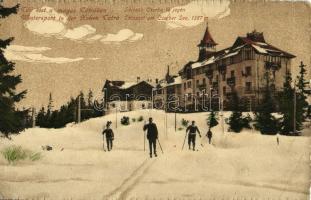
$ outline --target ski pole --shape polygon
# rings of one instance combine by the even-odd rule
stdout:
[[[164,153],[160,143],[159,139],[157,139],[159,146],[162,152],[163,155]]]
[[[143,135],[144,137],[144,152],[145,150],[145,130]]]
[[[103,141],[103,149],[106,153],[105,145],[105,141]]]
[[[146,140],[145,133],[145,129],[143,135],[144,139],[144,152],[145,150],[145,138]],[[146,122],[145,120],[144,123],[144,128],[145,128]]]
[[[182,149],[183,150],[185,143],[187,135],[187,130],[186,133],[183,144]]]

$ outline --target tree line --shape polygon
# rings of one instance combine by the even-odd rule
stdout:
[[[77,122],[78,118],[78,113],[79,99],[80,101],[81,116],[81,121],[83,121],[91,118],[98,117],[103,115],[103,111],[98,111],[94,108],[93,93],[90,89],[86,97],[82,90],[76,98],[71,97],[69,101],[64,105],[63,105],[57,110],[53,110],[53,103],[52,94],[50,93],[49,97],[49,101],[47,107],[42,107],[37,114],[36,119],[36,126],[47,128],[62,128],[67,124],[73,122]]]

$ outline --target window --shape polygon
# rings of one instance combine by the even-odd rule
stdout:
[[[226,73],[224,71],[222,74],[222,80],[225,81],[226,79]]]
[[[226,86],[223,86],[223,95],[227,94],[226,93]]]
[[[199,80],[196,80],[196,87],[199,87]]]
[[[186,86],[186,81],[184,84],[184,89],[185,91],[187,87]]]
[[[246,66],[245,70],[246,68],[246,76],[251,76],[251,66]]]
[[[252,89],[252,83],[250,82],[246,82],[246,89],[244,89],[248,92],[250,92]]]
[[[234,77],[235,75],[235,71],[233,69],[231,72],[231,77]]]
[[[233,57],[232,55],[229,59],[229,65],[233,64],[234,62]]]
[[[187,98],[188,96],[188,101],[191,101],[192,97],[192,93],[188,93]]]
[[[245,51],[245,60],[250,60],[252,58],[251,55],[252,52],[251,49],[245,49],[244,53]]]
[[[203,78],[203,85],[206,85],[206,80],[207,79]]]
[[[188,81],[187,83],[187,87],[190,88],[191,88],[191,81]]]
[[[217,83],[219,79],[219,75],[216,75],[216,81]]]

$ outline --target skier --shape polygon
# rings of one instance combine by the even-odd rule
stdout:
[[[212,134],[211,129],[210,131],[210,127],[207,133],[207,137],[208,137],[209,144],[211,144]]]
[[[199,135],[201,138],[201,136],[200,132],[198,128],[195,124],[195,120],[194,122],[193,120],[191,125],[187,127],[186,131],[186,135],[187,134],[189,130],[188,140],[189,150],[191,149],[191,142],[193,145],[193,151],[195,151],[195,143],[196,137],[196,133],[197,131]]]
[[[110,121],[108,121],[106,125],[106,129],[104,129],[102,133],[103,135],[103,140],[106,133],[106,139],[108,151],[112,150],[113,142],[114,138],[114,134],[112,128],[111,130],[110,125],[113,123]]]
[[[144,125],[143,129],[144,131],[147,130],[147,138],[149,142],[150,158],[152,158],[152,146],[153,148],[153,152],[155,157],[157,157],[156,146],[156,141],[158,138],[158,132],[157,127],[155,123],[153,123],[153,119],[151,118],[149,118],[149,123]]]

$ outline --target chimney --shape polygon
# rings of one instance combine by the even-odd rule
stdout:
[[[137,83],[140,82],[140,77],[137,77]]]

